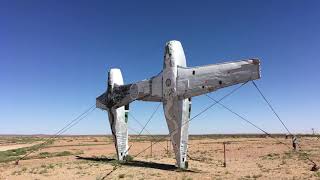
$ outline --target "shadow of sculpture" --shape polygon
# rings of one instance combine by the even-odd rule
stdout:
[[[192,172],[196,173],[196,171],[185,169],[180,169],[173,165],[169,164],[160,163],[141,161],[137,160],[133,160],[121,162],[113,158],[103,157],[88,157],[76,156],[77,159],[92,161],[108,163],[118,163],[125,166],[138,167],[150,168],[155,169],[165,170],[169,171],[186,172]]]

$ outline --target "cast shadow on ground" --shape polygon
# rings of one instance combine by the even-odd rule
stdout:
[[[185,169],[180,169],[175,166],[170,164],[159,163],[153,162],[149,162],[136,160],[133,160],[129,161],[120,163],[121,165],[135,167],[140,167],[156,169],[171,171],[182,172],[190,172],[197,173],[199,172],[191,170]],[[88,157],[76,156],[77,159],[92,161],[95,161],[107,163],[111,163],[118,162],[117,160],[113,158],[103,157]]]

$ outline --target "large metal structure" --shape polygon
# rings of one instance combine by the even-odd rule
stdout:
[[[194,67],[187,67],[184,51],[180,42],[174,40],[166,43],[165,49],[163,69],[159,74],[146,80],[139,81],[135,83],[124,85],[122,75],[120,69],[110,69],[108,76],[108,90],[96,99],[96,105],[97,107],[108,111],[109,119],[117,153],[118,160],[124,160],[128,153],[128,134],[127,123],[128,119],[129,103],[136,100],[162,102],[167,123],[174,151],[178,168],[187,168],[188,131],[191,108],[191,97],[197,96],[217,90],[222,88],[260,78],[260,61],[257,59],[251,59],[210,65]]]

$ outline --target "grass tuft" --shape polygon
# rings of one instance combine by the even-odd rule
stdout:
[[[119,174],[118,176],[120,179],[125,177],[125,174]]]

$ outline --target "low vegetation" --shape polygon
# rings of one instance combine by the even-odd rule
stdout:
[[[118,175],[119,179],[126,177],[125,176],[125,174],[120,174]]]
[[[242,138],[232,139],[232,136],[222,136],[211,135],[207,136],[194,136],[194,140],[190,140],[188,161],[191,165],[187,170],[171,168],[175,163],[172,145],[169,146],[169,152],[165,151],[167,146],[166,142],[159,143],[153,146],[152,158],[149,150],[134,159],[130,155],[126,157],[126,161],[122,162],[116,160],[114,144],[105,142],[112,142],[112,137],[88,136],[66,136],[57,138],[53,145],[42,148],[37,145],[33,146],[0,152],[0,162],[6,162],[15,160],[34,150],[36,151],[26,158],[28,161],[21,162],[18,166],[11,165],[14,163],[0,163],[0,179],[28,179],[31,177],[34,179],[95,179],[137,179],[141,180],[148,179],[181,179],[186,180],[210,178],[215,179],[246,179],[248,180],[269,178],[278,179],[320,179],[320,172],[311,172],[306,158],[309,157],[318,162],[320,155],[319,153],[320,141],[313,141],[313,139],[301,139],[302,145],[305,149],[297,152],[280,144],[275,143],[274,139],[268,138]],[[142,137],[131,136],[129,142],[133,144],[129,154],[134,155],[141,151],[150,145],[151,136],[140,136]],[[230,142],[226,147],[226,157],[227,167],[223,167],[223,141]],[[16,138],[6,139],[7,142],[21,142],[21,139]],[[27,142],[33,142],[37,140],[46,141],[38,137]],[[153,136],[157,139],[162,139],[166,136]],[[76,158],[71,157],[74,155],[84,154]],[[0,138],[0,143],[5,141]],[[291,140],[286,140],[289,144]],[[282,141],[286,141],[283,137]]]
[[[0,152],[0,163],[8,162],[13,161],[19,160],[19,158],[23,157],[23,156],[32,151],[37,151],[37,150],[46,145],[40,144],[39,145],[35,145],[30,147],[21,148],[10,150]],[[47,158],[64,156],[77,155],[83,154],[83,151],[69,152],[71,151],[64,151],[60,152],[40,152],[39,154],[35,155],[28,156],[23,159],[38,159]],[[53,141],[49,142],[47,142],[47,145],[53,143]]]
[[[19,144],[32,143],[42,141],[44,141],[44,138],[43,137],[31,136],[1,136],[0,141],[0,145],[3,144]]]
[[[58,157],[63,156],[78,155],[83,154],[83,151],[72,152],[68,151],[64,151],[60,152],[50,152],[52,153],[46,152],[42,152],[37,155],[29,157],[31,158],[29,159],[39,159],[43,158]]]
[[[262,156],[262,159],[265,160],[272,160],[279,159],[280,158],[280,154],[276,153],[270,153],[264,156]]]
[[[53,140],[51,140],[44,143],[36,145],[29,147],[15,149],[4,151],[0,151],[0,163],[13,161],[17,160],[22,156],[30,152],[39,150],[42,147],[53,143]]]

